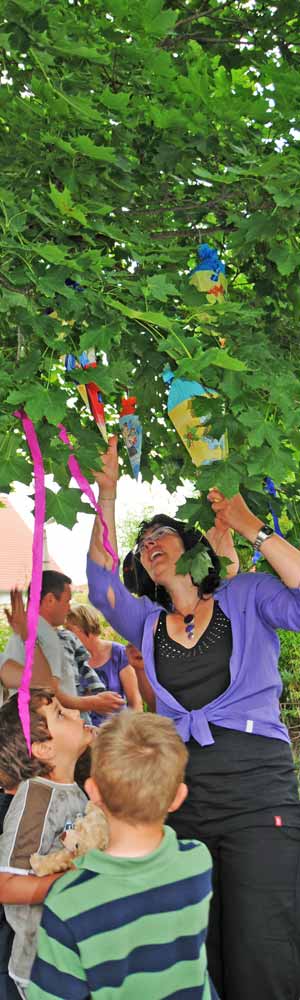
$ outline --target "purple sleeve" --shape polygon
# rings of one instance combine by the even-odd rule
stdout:
[[[120,580],[118,572],[112,572],[97,564],[87,556],[87,574],[89,589],[89,599],[94,606],[99,609],[107,620],[118,633],[139,649],[141,649],[145,621],[155,605],[146,597],[137,598],[130,594]],[[114,606],[112,607],[108,595],[110,588],[113,592],[114,598]]]
[[[275,629],[280,628],[291,631],[300,632],[300,588],[289,588],[282,583],[278,578],[268,574],[259,574],[258,583],[256,593],[256,607],[258,615],[265,624]]]
[[[116,658],[118,673],[119,674],[121,670],[128,666],[128,659],[126,651],[126,647],[121,644],[116,643],[115,645],[113,642],[113,648],[117,654]]]

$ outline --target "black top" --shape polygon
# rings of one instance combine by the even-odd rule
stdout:
[[[300,813],[297,783],[290,745],[282,740],[247,733],[210,724],[214,744],[202,747],[192,737],[187,745],[189,756],[186,778],[189,789],[188,798],[178,812],[172,816],[171,822],[180,836],[198,837],[202,831],[203,836],[253,825],[277,824],[279,815],[283,824],[300,826]],[[161,612],[155,636],[155,658],[157,679],[187,711],[203,707],[223,693],[230,684],[230,660],[232,645],[231,624],[215,600],[212,618],[206,630],[193,648],[187,649],[168,636],[166,624],[166,612]]]

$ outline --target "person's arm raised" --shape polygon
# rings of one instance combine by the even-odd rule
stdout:
[[[214,526],[206,532],[206,537],[213,549],[216,555],[222,557],[226,557],[231,560],[227,567],[226,577],[230,578],[236,575],[239,570],[239,560],[237,552],[235,548],[231,530],[223,520],[221,515],[216,514]]]
[[[11,609],[5,609],[7,621],[14,633],[25,643],[27,636],[27,614],[25,610],[22,594],[16,587],[10,592],[11,604]],[[31,676],[30,687],[53,687],[53,676],[47,659],[37,639],[35,646]],[[0,678],[2,683],[5,687],[18,689],[22,680],[24,666],[12,657],[8,657],[3,663],[0,670]]]
[[[237,494],[230,499],[228,499],[216,489],[211,489],[208,495],[213,511],[221,517],[224,523],[247,539],[250,543],[254,544],[258,534],[264,523],[262,519],[255,516],[248,507],[240,494]],[[263,556],[270,564],[287,588],[300,588],[300,551],[275,533],[261,543],[261,551]]]
[[[117,544],[115,520],[115,505],[118,475],[117,437],[114,436],[109,439],[107,452],[101,456],[102,466],[101,471],[92,470],[99,487],[99,503],[102,508],[104,517],[107,525],[110,543],[117,553]],[[111,570],[112,562],[111,556],[106,551],[103,546],[103,530],[98,514],[96,516],[91,537],[89,552],[90,557],[93,561],[106,568]]]

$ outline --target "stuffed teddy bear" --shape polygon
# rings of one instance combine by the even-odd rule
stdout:
[[[65,830],[61,835],[64,845],[62,849],[46,855],[34,854],[30,857],[31,866],[36,875],[40,876],[65,871],[73,867],[73,859],[84,854],[93,849],[104,850],[108,843],[108,828],[104,814],[100,808],[89,801],[84,815],[77,818],[73,827]]]

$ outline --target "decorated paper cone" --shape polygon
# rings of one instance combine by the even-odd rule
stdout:
[[[212,462],[226,459],[228,455],[228,444],[226,430],[219,440],[214,438],[209,434],[209,400],[207,415],[202,417],[195,416],[192,411],[192,402],[195,397],[216,397],[217,393],[212,390],[202,386],[199,382],[175,378],[172,370],[168,369],[163,373],[164,382],[171,383],[168,400],[168,414],[191,457],[193,464],[198,467]]]
[[[199,262],[194,270],[191,271],[189,277],[189,283],[195,287],[200,292],[204,293],[207,302],[212,305],[217,301],[223,301],[227,286],[225,275],[225,266],[220,260],[216,249],[210,247],[206,244],[201,244],[198,249]]]
[[[100,390],[94,382],[90,382],[85,385],[81,385],[77,383],[77,389],[81,397],[90,410],[98,428],[106,443],[108,441],[106,428],[104,407]],[[73,354],[67,354],[64,358],[65,367],[68,372],[72,372],[74,369],[79,370],[96,367],[97,365],[94,348],[87,352],[85,351],[79,356],[79,362]]]
[[[108,440],[105,419],[104,407],[101,394],[97,385],[91,382],[86,385],[86,388],[90,409],[98,428],[106,443]]]
[[[122,409],[120,415],[119,424],[124,442],[126,446],[133,474],[137,481],[140,469],[140,464],[142,445],[142,427],[138,416],[135,412],[136,400],[135,396],[127,398],[123,398],[121,402]]]

